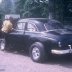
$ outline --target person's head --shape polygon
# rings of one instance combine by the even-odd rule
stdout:
[[[12,23],[13,19],[11,16],[7,19],[10,20]]]
[[[12,20],[12,17],[11,16],[7,19]]]

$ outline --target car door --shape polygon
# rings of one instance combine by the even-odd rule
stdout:
[[[11,32],[7,37],[8,42],[12,44],[12,45],[16,47],[20,47],[21,48],[24,44],[25,46],[24,41],[25,41],[24,38],[25,40],[24,33],[26,23],[24,22],[20,22],[19,24],[18,22],[16,29],[13,29],[15,30]]]
[[[25,40],[27,38],[26,46],[29,46],[30,45],[32,41],[30,40],[35,37],[36,37],[37,32],[38,30],[35,24],[36,23],[30,22],[28,22],[27,25],[25,32]]]

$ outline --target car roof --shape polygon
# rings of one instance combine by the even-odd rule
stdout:
[[[60,23],[58,20],[45,18],[23,18],[25,19],[21,19],[17,22],[22,22],[33,21],[31,20],[36,21],[40,21],[44,20],[48,22],[53,22],[57,23],[55,22]]]
[[[26,19],[21,19],[17,22],[26,22],[30,21],[33,22],[37,22],[43,20],[49,20],[46,18],[24,18]]]
[[[20,23],[24,22],[22,23],[26,22],[35,23],[39,25],[42,24],[46,23],[50,25],[53,24],[57,23],[60,24],[62,23],[54,19],[42,18],[24,18],[26,19],[21,19],[17,22],[22,22]]]

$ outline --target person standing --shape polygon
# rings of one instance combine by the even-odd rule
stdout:
[[[0,40],[4,41],[5,43],[5,38],[7,34],[11,31],[13,27],[12,22],[12,18],[10,17],[6,19],[3,21],[2,29],[1,27],[1,32],[2,38]],[[0,50],[4,51],[4,47],[2,46],[0,49]]]
[[[0,30],[4,33],[9,33],[12,29],[13,28],[12,21],[12,17],[10,17],[6,19],[3,21],[2,29]]]

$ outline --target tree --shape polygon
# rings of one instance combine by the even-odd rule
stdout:
[[[11,0],[3,0],[3,7],[5,14],[11,13],[12,5],[12,4]]]
[[[21,14],[22,17],[48,17],[48,11],[49,13],[48,6],[48,2],[45,2],[48,0],[44,1],[46,0],[20,0],[16,2],[17,4],[17,12]]]

